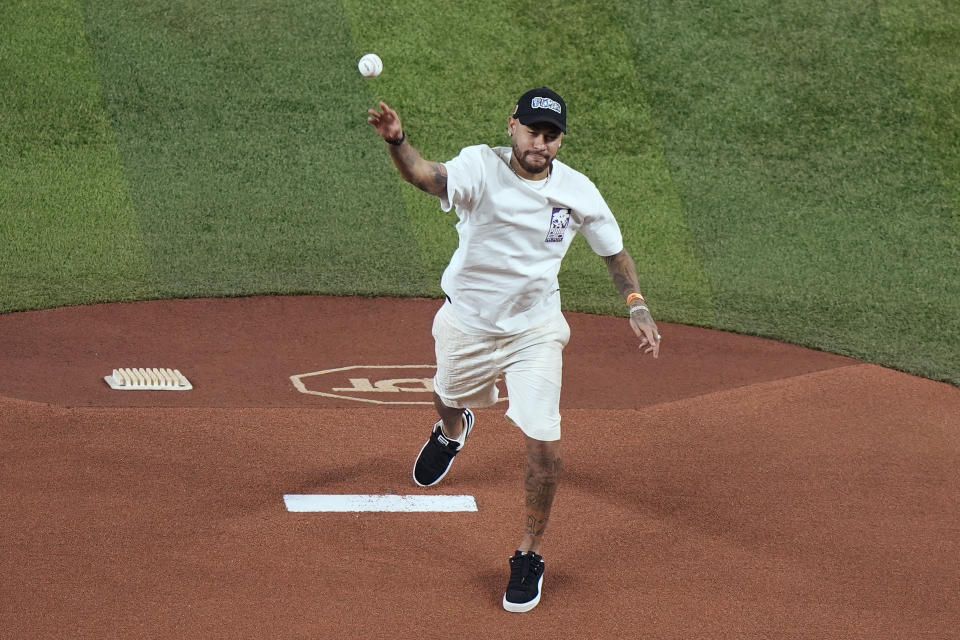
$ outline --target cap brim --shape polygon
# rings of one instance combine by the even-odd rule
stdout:
[[[552,125],[560,130],[561,132],[566,133],[565,125],[557,118],[553,118],[546,114],[538,114],[534,115],[525,115],[516,118],[521,124],[526,125],[544,123]]]

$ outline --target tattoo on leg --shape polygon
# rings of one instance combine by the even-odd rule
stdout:
[[[528,465],[525,479],[526,505],[538,510],[549,510],[555,494],[561,465],[559,457],[553,464],[551,470],[545,473],[536,469],[532,465]]]
[[[546,528],[556,491],[562,466],[561,457],[545,458],[528,459],[524,484],[526,496],[525,502],[526,510],[525,534],[540,538]]]
[[[537,537],[541,536],[544,532],[549,517],[545,517],[542,519],[538,519],[532,515],[528,515],[526,519],[525,533]]]

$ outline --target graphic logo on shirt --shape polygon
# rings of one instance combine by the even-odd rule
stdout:
[[[545,242],[559,242],[563,241],[565,231],[570,223],[570,209],[554,207],[552,210],[550,225]]]
[[[541,97],[534,97],[531,102],[531,107],[534,109],[542,108],[551,110],[557,113],[562,113],[562,109],[559,103],[549,98]]]

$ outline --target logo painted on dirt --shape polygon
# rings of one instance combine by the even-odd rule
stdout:
[[[433,375],[437,369],[433,364],[356,364],[350,366],[298,374],[289,377],[297,391],[308,395],[375,404],[416,404],[433,405]],[[507,400],[506,396],[501,393],[500,400]]]
[[[301,393],[375,404],[432,404],[434,365],[352,365],[291,376],[291,382]]]
[[[305,394],[383,405],[432,405],[434,365],[353,365],[294,375],[289,378],[296,389]]]

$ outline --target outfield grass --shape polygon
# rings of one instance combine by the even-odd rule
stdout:
[[[652,99],[674,178],[680,188],[699,253],[709,277],[720,327],[765,335],[932,374],[937,369],[957,382],[960,369],[960,332],[956,314],[960,295],[957,202],[941,179],[956,163],[958,151],[931,147],[928,131],[958,132],[957,122],[929,120],[926,128],[920,114],[944,109],[947,100],[912,94],[901,78],[926,85],[894,45],[903,24],[858,3],[831,3],[828,7],[801,1],[777,3],[776,11],[763,11],[764,3],[731,3],[728,11],[708,10],[712,3],[686,3],[688,11],[678,10],[675,2],[646,3],[625,12],[645,86],[656,87]],[[960,62],[960,31],[957,16],[942,15],[937,29],[953,33],[953,94]]]
[[[158,5],[121,0],[41,0],[29,6],[7,4],[0,30],[0,77],[12,90],[0,96],[0,226],[6,249],[0,257],[0,312],[119,299],[294,293],[438,296],[439,276],[456,242],[452,216],[442,214],[434,199],[401,182],[363,114],[381,98],[398,108],[410,139],[430,159],[446,160],[468,143],[506,144],[506,117],[516,96],[532,85],[547,84],[564,94],[571,108],[562,159],[592,176],[617,214],[658,318],[769,336],[960,383],[960,27],[958,13],[933,0],[830,3],[735,1],[720,2],[430,3],[417,0],[384,6],[345,1],[174,0]],[[561,284],[567,309],[620,314],[623,310],[600,260],[579,240],[563,265]],[[383,76],[366,81],[354,66],[365,51],[378,51],[386,62]]]
[[[71,2],[40,0],[30,3],[4,3],[0,25],[0,169],[0,311],[71,303],[135,298],[150,294],[142,279],[146,264],[136,213],[129,197],[126,175],[102,104],[101,85],[94,69],[92,53],[84,37],[80,10]]]

